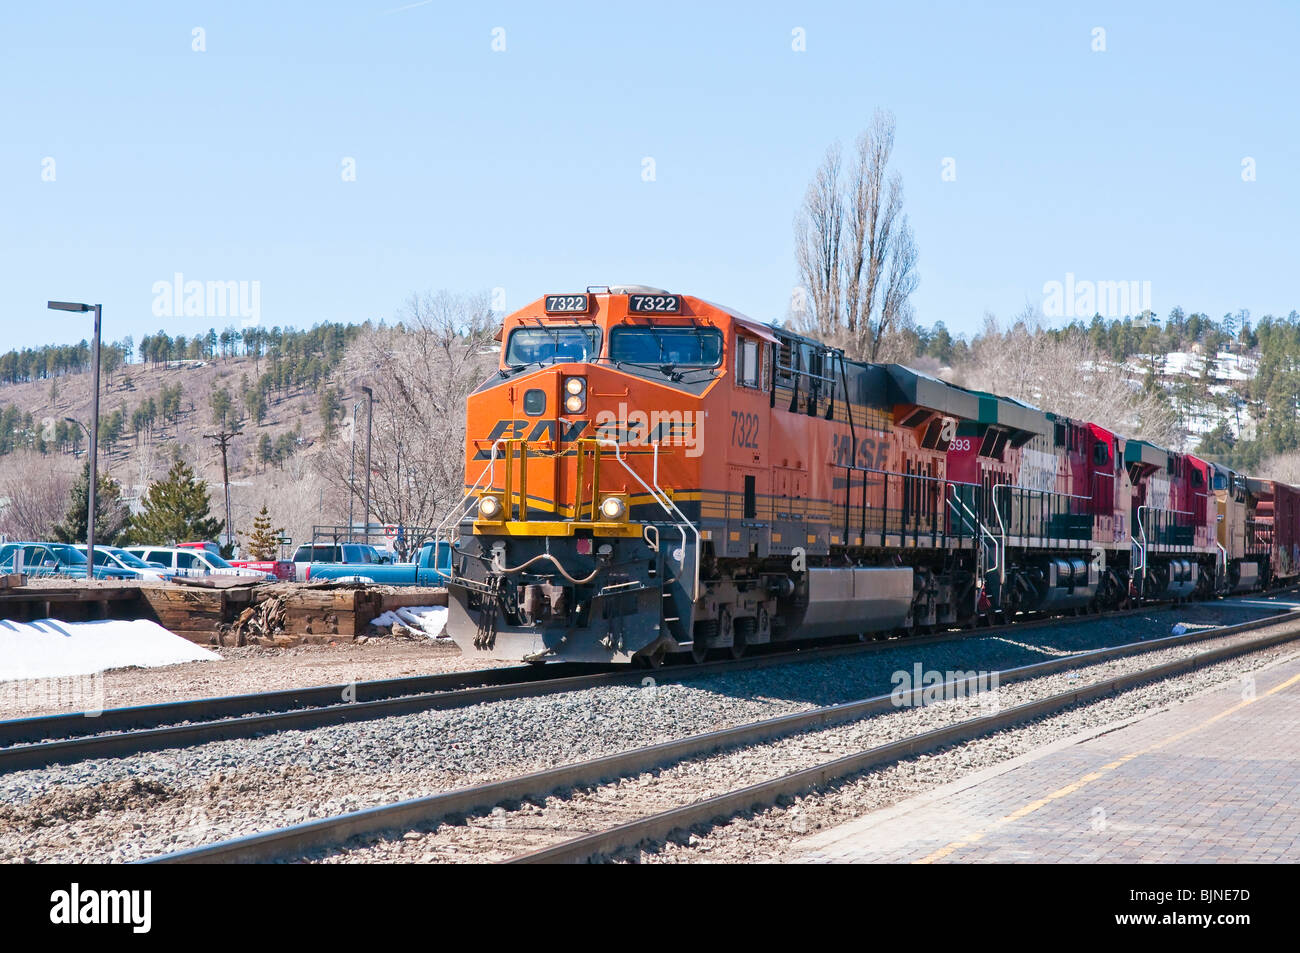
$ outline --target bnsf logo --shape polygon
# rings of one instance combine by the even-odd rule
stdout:
[[[495,424],[487,437],[488,443],[493,444],[502,439],[513,440],[525,439],[530,442],[546,440],[554,441],[558,439],[559,443],[571,443],[582,437],[590,421],[583,420],[571,422],[561,437],[557,422],[553,420],[541,420],[537,421],[502,419]],[[475,455],[474,459],[490,460],[491,454],[490,449],[480,449]],[[528,430],[530,424],[534,425],[530,433]]]

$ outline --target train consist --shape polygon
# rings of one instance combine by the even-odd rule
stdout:
[[[834,348],[691,296],[637,286],[598,286],[581,293],[546,295],[505,318],[499,368],[468,401],[465,496],[441,530],[453,543],[448,631],[468,655],[516,660],[659,663],[669,653],[723,651],[735,656],[760,643],[972,624],[1028,612],[1083,612],[1262,588],[1300,575],[1300,491],[989,393],[964,389],[899,365],[856,363]]]

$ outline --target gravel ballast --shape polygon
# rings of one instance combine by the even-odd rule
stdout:
[[[267,736],[0,776],[0,860],[125,860],[562,764],[736,724],[889,691],[891,674],[921,661],[930,669],[994,669],[1026,664],[1088,648],[1167,635],[1173,621],[1202,624],[1243,621],[1248,616],[1228,603],[1168,610],[1116,620],[1094,619],[952,643],[896,647],[867,655],[716,675],[682,684],[607,687]],[[1096,678],[1155,664],[1150,655],[1110,663]],[[890,713],[886,716],[941,717],[941,708]],[[1169,659],[1198,651],[1215,642],[1160,652]],[[1263,629],[1230,638],[1248,640],[1269,630]],[[868,730],[864,723],[834,731]],[[690,789],[701,797],[708,788],[701,784]]]
[[[986,713],[974,700],[895,712],[851,723],[691,760],[598,787],[521,805],[517,811],[495,810],[487,816],[369,839],[370,843],[342,850],[313,852],[304,858],[334,863],[497,861],[792,772]],[[881,769],[865,772],[794,801],[790,808],[765,811],[745,822],[717,827],[704,837],[692,833],[685,843],[660,843],[609,858],[614,860],[695,862],[705,860],[747,862],[775,860],[777,851],[790,851],[799,836],[852,818],[1089,728],[1150,714],[1262,666],[1300,656],[1291,645],[1224,662],[1201,671],[1085,705],[1056,716]],[[1092,667],[999,688],[999,702],[1009,707],[1173,659],[1177,650]],[[837,796],[842,789],[868,784],[877,774],[895,778],[875,785],[875,797]],[[755,827],[772,835],[758,846],[746,832]],[[897,784],[897,777],[913,777],[916,785]]]

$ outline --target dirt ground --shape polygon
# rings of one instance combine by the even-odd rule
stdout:
[[[209,697],[492,667],[503,663],[464,658],[453,642],[375,637],[362,643],[344,642],[283,648],[206,646],[223,657],[219,660],[186,663],[156,668],[130,668],[108,671],[98,678],[33,680],[29,682],[0,682],[0,718],[12,718],[94,708],[88,698],[102,696],[102,707],[113,708]]]

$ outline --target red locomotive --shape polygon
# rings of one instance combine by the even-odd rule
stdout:
[[[1300,492],[992,394],[963,389],[902,366],[852,362],[841,351],[697,298],[639,286],[599,287],[575,294],[547,294],[504,319],[500,367],[468,400],[465,497],[443,526],[454,540],[448,630],[466,653],[505,659],[660,662],[667,653],[724,651],[737,656],[759,643],[969,624],[1023,613],[1103,610],[1142,600],[1177,600],[1260,587],[1300,573]]]

